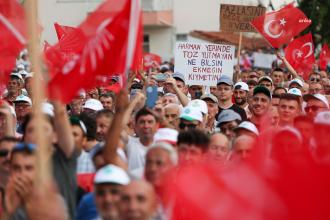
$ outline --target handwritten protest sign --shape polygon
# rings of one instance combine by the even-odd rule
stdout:
[[[230,45],[214,44],[181,42],[177,42],[176,46],[175,61],[175,72],[179,72],[184,74],[186,84],[190,85],[194,85],[215,86],[217,82],[221,75],[226,75],[232,78],[233,72],[235,46]]]
[[[254,18],[265,14],[266,10],[267,9],[263,7],[249,6],[235,5],[225,4],[221,4],[220,11],[220,28],[222,31],[233,32],[255,32],[255,30],[250,24],[250,20],[251,22]]]

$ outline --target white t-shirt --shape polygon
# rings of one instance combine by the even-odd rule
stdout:
[[[139,138],[129,136],[127,145],[126,146],[127,155],[128,163],[128,167],[129,171],[136,170],[134,169],[144,168],[145,164],[145,158],[147,150],[147,146],[145,146],[140,142]]]

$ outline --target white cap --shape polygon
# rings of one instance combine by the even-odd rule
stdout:
[[[22,71],[19,71],[19,73],[22,77],[24,75],[25,77],[28,73],[28,72],[24,70],[20,70]]]
[[[154,136],[154,142],[166,142],[175,143],[177,142],[178,132],[177,130],[169,128],[162,128],[158,129]]]
[[[255,134],[255,135],[259,135],[259,132],[256,126],[252,123],[248,121],[243,121],[243,122],[239,124],[237,128],[235,128],[235,132],[237,130],[244,129],[249,131]]]
[[[185,120],[190,121],[196,120],[202,122],[203,120],[203,116],[201,111],[197,108],[191,107],[192,106],[188,106],[184,107],[180,116],[180,118]]]
[[[95,111],[99,111],[103,109],[103,105],[102,104],[99,100],[95,99],[94,99],[90,98],[92,99],[88,99],[85,103],[83,107],[85,109],[90,109]]]
[[[31,73],[27,73],[25,77],[25,81],[27,78],[32,78],[34,74],[32,71]]]
[[[43,102],[45,103],[42,103],[42,112],[52,117],[54,117],[54,109],[53,105],[47,102]]]
[[[292,94],[297,96],[302,97],[302,93],[301,93],[300,89],[295,88],[291,88],[290,90],[289,88],[288,94]]]
[[[289,84],[289,88],[293,82],[294,83],[295,83],[302,87],[303,87],[304,84],[303,84],[302,80],[301,80],[297,78],[296,78],[292,80],[291,80]]]
[[[198,109],[201,113],[205,115],[208,114],[208,108],[206,102],[200,99],[195,99],[191,101],[188,103],[188,107],[189,105],[190,107]]]
[[[295,135],[298,139],[300,141],[304,140],[303,139],[301,133],[296,128],[289,126],[285,126],[281,128],[277,131],[276,135],[277,133],[277,135],[283,132],[288,132]]]
[[[247,84],[244,82],[238,82],[234,85],[234,89],[239,89],[249,92],[249,88],[248,84]]]
[[[94,184],[111,183],[123,185],[125,185],[129,184],[130,180],[130,179],[127,173],[121,168],[117,166],[113,165],[108,165],[103,167],[97,171],[94,180]]]
[[[23,95],[19,95],[18,97],[17,95],[15,102],[14,100],[14,104],[16,102],[26,102],[30,104],[31,106],[32,104],[32,100],[27,96]]]
[[[308,95],[304,95],[303,99],[305,100],[303,101],[307,101],[306,102],[311,99],[316,99],[324,103],[329,110],[329,103],[327,99],[324,95],[320,94],[306,94]]]
[[[11,73],[10,76],[14,76],[20,78],[18,79],[23,80],[22,75],[19,73]]]
[[[330,126],[330,111],[325,111],[327,112],[322,112],[318,113],[314,120],[315,125],[316,124],[320,124]]]
[[[267,76],[263,76],[259,78],[258,83],[258,85],[261,81],[266,80],[272,83],[270,84],[273,84],[273,79],[272,81],[271,77]]]

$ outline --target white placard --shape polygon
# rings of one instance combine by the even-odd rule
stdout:
[[[270,69],[272,68],[272,63],[277,59],[276,55],[272,54],[259,53],[255,52],[254,54],[253,52],[254,63],[254,67],[256,67]]]
[[[212,86],[216,86],[217,82],[221,75],[226,75],[232,78],[233,76],[233,70],[235,55],[235,46],[231,45],[201,43],[180,42],[176,42],[175,65],[175,72],[181,72],[185,77],[185,83],[189,85],[197,85]]]

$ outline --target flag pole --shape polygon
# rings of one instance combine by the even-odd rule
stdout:
[[[32,66],[32,71],[34,72],[34,76],[32,79],[32,92],[34,123],[36,133],[37,155],[37,163],[36,161],[37,174],[36,179],[38,187],[50,181],[51,177],[50,161],[51,151],[50,144],[43,133],[44,133],[44,129],[45,119],[42,113],[42,103],[45,99],[45,89],[44,84],[42,81],[42,64],[40,54],[40,50],[38,20],[38,0],[28,0],[24,2],[25,6],[25,10],[27,18],[28,36],[29,36],[28,47],[30,57]]]
[[[242,32],[240,32],[239,37],[239,41],[237,53],[237,64],[239,67],[240,63],[240,54],[242,43]]]

